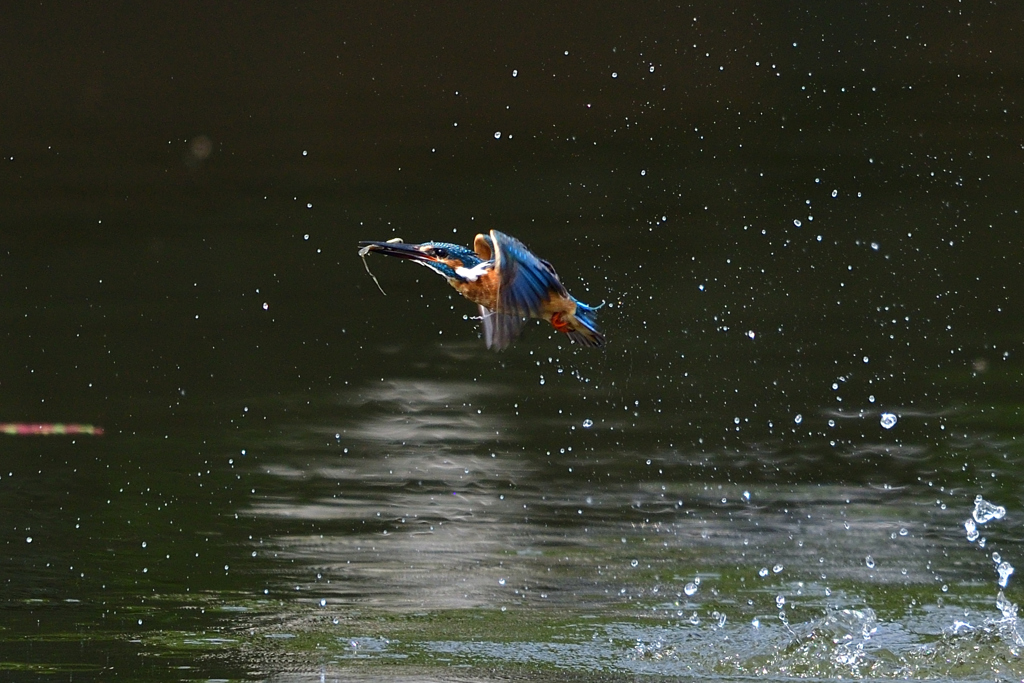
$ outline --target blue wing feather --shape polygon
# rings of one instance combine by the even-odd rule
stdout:
[[[529,317],[537,315],[540,311],[543,303],[553,294],[569,296],[551,265],[532,254],[525,245],[518,240],[493,229],[491,235],[494,247],[496,268],[500,279],[497,300],[498,307],[502,313],[512,316]]]

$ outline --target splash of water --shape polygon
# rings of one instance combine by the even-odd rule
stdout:
[[[1006,511],[1004,507],[995,505],[987,501],[986,502],[980,494],[975,497],[975,506],[972,515],[973,519],[979,524],[985,524],[994,519],[999,520],[1005,517]]]

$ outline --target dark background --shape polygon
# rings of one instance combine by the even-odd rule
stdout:
[[[997,3],[883,7],[858,3],[620,7],[511,4],[353,7],[343,5],[42,3],[9,5],[0,37],[0,179],[3,310],[6,321],[5,410],[26,419],[42,398],[59,407],[89,382],[135,392],[177,389],[183,373],[204,387],[213,366],[228,366],[228,378],[295,380],[295,362],[283,371],[278,354],[293,355],[304,338],[335,339],[341,326],[361,341],[399,332],[395,318],[416,312],[403,298],[380,299],[350,251],[355,240],[401,236],[408,240],[470,238],[494,227],[515,234],[556,263],[568,283],[584,278],[583,300],[626,299],[623,313],[607,312],[619,341],[714,329],[716,314],[738,328],[789,326],[788,346],[814,346],[823,324],[852,355],[889,340],[880,306],[913,313],[914,360],[1007,341],[1021,309],[1010,288],[1020,262],[1021,9]],[[279,327],[258,355],[250,342],[271,316]],[[696,285],[717,280],[721,287],[698,303]],[[952,340],[949,325],[972,330],[971,339]]]

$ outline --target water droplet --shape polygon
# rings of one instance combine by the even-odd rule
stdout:
[[[327,600],[322,598],[319,602],[320,607],[326,607],[327,603]]]
[[[29,537],[26,537],[26,543],[31,543],[33,542],[33,538],[31,536],[27,536]]]
[[[831,194],[832,198],[836,198],[838,195],[838,190],[836,190],[834,189]]]
[[[802,223],[800,219],[794,219],[793,222],[794,226],[798,227],[798,228],[802,226]]]
[[[498,582],[499,584],[499,585],[503,586],[506,585],[506,579],[504,578],[500,578]]]
[[[998,565],[997,570],[999,577],[998,584],[1001,588],[1005,588],[1011,575],[1014,573],[1014,567],[1007,562],[1003,561]]]
[[[698,586],[692,582],[688,582],[684,587],[684,592],[687,596],[691,596],[698,592]]]
[[[973,519],[979,524],[984,524],[994,519],[1002,519],[1006,513],[1005,507],[997,506],[984,500],[981,495],[977,495],[975,499],[975,507],[972,513]]]
[[[501,134],[502,135],[500,131],[495,131],[494,136],[494,137],[496,140],[501,138]]]
[[[262,305],[263,310],[268,310],[269,306],[270,305],[266,302],[265,301]]]
[[[865,559],[865,563],[868,568],[872,570],[876,566],[874,558],[869,554]]]
[[[999,591],[997,595],[996,605],[1005,618],[1016,618],[1018,608],[1016,604],[1012,603],[1007,599],[1002,591]]]
[[[786,602],[786,598],[782,595],[778,595],[776,598],[776,602],[777,608],[781,610],[784,606]]]
[[[583,428],[590,428],[592,427],[594,423],[592,419],[588,418],[584,420],[582,424]]]
[[[763,567],[758,571],[758,575],[763,578],[768,576],[769,572],[768,568],[767,567]]]
[[[880,417],[880,425],[885,429],[892,429],[897,423],[897,415],[890,413],[882,413]]]
[[[513,69],[512,72],[512,77],[514,78],[518,76],[518,71],[517,69]]]
[[[803,418],[801,414],[797,414],[794,419],[794,423],[798,424],[802,423],[803,419]]]
[[[870,245],[872,250],[878,251],[880,247],[879,243],[873,241]]]
[[[631,561],[631,565],[634,569],[635,568],[639,565],[638,560],[634,559]]]
[[[777,574],[782,572],[784,568],[782,564],[777,564],[772,567],[772,571]]]
[[[618,77],[618,73],[616,72],[612,72],[612,78],[616,78]]]

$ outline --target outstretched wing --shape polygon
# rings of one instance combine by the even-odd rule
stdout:
[[[479,310],[487,348],[500,351],[508,347],[518,337],[526,323],[527,319],[519,316],[507,315],[495,312],[483,306],[479,306]]]
[[[493,244],[495,267],[499,277],[497,297],[497,311],[507,316],[532,317],[539,315],[543,303],[553,295],[569,296],[550,263],[537,257],[519,240],[492,229],[490,233]]]

